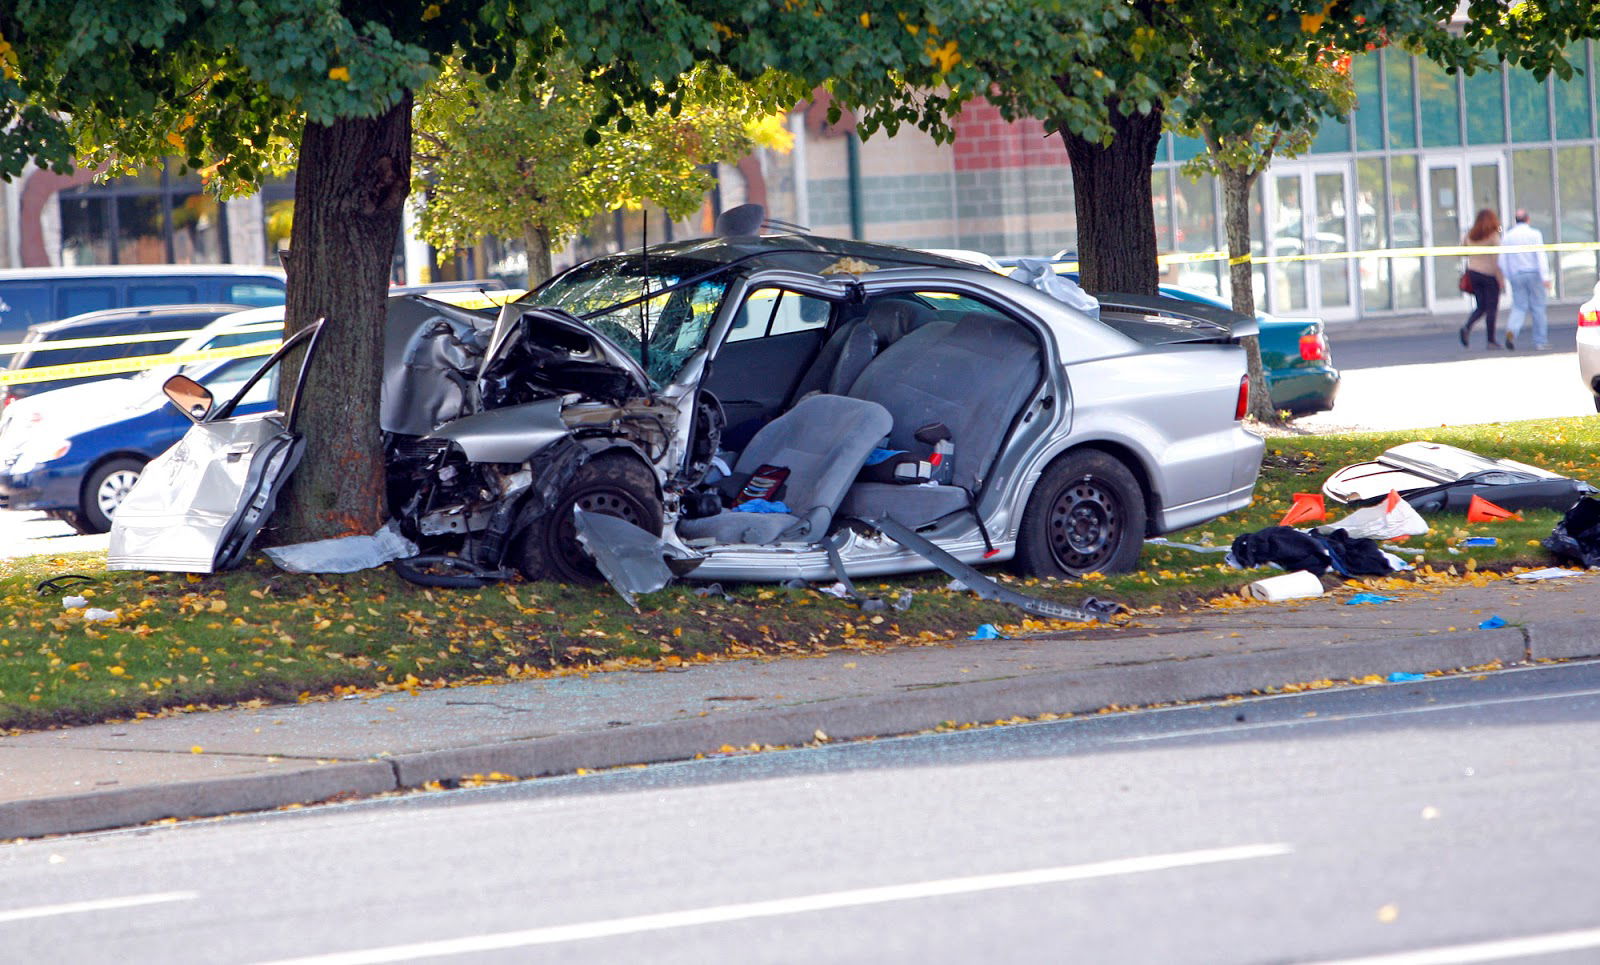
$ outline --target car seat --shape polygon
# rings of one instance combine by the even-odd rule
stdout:
[[[677,521],[677,534],[686,541],[708,537],[719,543],[811,542],[825,535],[845,492],[871,452],[890,431],[893,422],[887,410],[876,402],[825,394],[808,397],[756,433],[740,455],[734,468],[734,479],[752,477],[765,468],[787,470],[783,491],[771,499],[788,507],[788,512],[753,512],[725,509],[714,515]]]
[[[941,422],[949,429],[954,451],[949,485],[901,485],[879,482],[859,482],[851,486],[840,509],[840,515],[871,517],[889,514],[906,525],[917,526],[971,506],[971,494],[978,492],[1017,415],[1040,382],[1041,354],[1036,337],[1020,323],[991,312],[968,312],[954,322],[934,321],[917,329],[876,355],[848,391],[851,397],[880,403],[894,419],[888,447],[916,452],[919,447],[915,434],[919,427]]]

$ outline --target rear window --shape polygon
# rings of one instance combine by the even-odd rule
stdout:
[[[198,300],[198,292],[194,286],[177,284],[162,284],[158,285],[142,285],[130,286],[129,290],[128,305],[134,306],[171,305],[193,303]]]
[[[285,303],[285,293],[282,287],[263,282],[244,282],[227,285],[224,301],[234,304],[256,307],[280,305]]]
[[[0,328],[14,332],[19,332],[29,326],[47,321],[50,316],[50,289],[43,285],[8,285],[0,289]]]
[[[115,290],[109,286],[77,285],[79,286],[63,286],[58,292],[56,318],[64,318],[84,313],[116,307]]]

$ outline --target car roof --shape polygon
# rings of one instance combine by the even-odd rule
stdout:
[[[715,269],[718,265],[737,266],[743,271],[780,268],[817,274],[847,258],[867,264],[851,274],[865,274],[885,268],[926,267],[973,269],[973,263],[916,249],[850,239],[841,239],[795,232],[769,234],[741,236],[718,236],[667,243],[600,256],[557,275],[552,281],[573,272],[615,261],[636,261],[643,257],[669,271],[676,270],[690,273]]]
[[[42,281],[106,277],[184,277],[207,276],[267,277],[283,280],[287,277],[282,269],[268,266],[216,265],[139,264],[135,265],[103,265],[0,269],[0,283],[15,281]]]
[[[242,311],[248,306],[212,303],[208,304],[190,304],[115,308],[100,310],[31,326],[28,331],[37,341],[41,337],[51,335],[65,329],[70,329],[107,322],[146,318],[160,319],[210,314],[221,315]]]

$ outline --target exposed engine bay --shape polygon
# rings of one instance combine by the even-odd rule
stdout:
[[[383,404],[389,512],[425,553],[400,568],[406,577],[430,584],[460,586],[504,578],[517,568],[530,578],[568,577],[581,564],[575,539],[551,514],[590,458],[611,450],[628,451],[635,471],[655,466],[651,488],[667,497],[703,479],[716,452],[721,428],[721,409],[709,397],[689,408],[697,416],[690,460],[673,460],[684,414],[657,394],[635,361],[562,310],[506,306],[498,317],[415,298],[405,312],[392,312]],[[686,471],[669,477],[661,467],[675,462]],[[539,553],[518,549],[530,539],[541,545]],[[660,526],[644,511],[636,522]],[[551,549],[564,559],[550,561]]]

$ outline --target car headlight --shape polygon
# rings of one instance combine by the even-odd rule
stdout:
[[[55,439],[29,440],[19,448],[15,459],[7,468],[10,473],[19,475],[31,471],[39,466],[64,457],[70,451],[71,445],[69,440]]]

